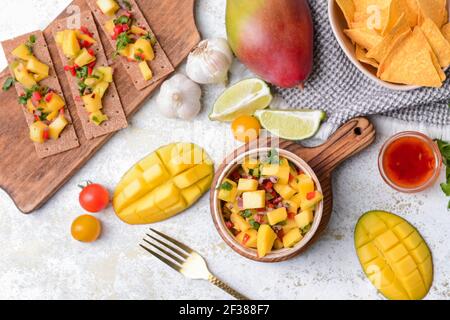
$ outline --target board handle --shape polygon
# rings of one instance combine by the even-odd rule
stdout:
[[[364,118],[356,118],[351,120],[338,129],[325,143],[317,147],[305,149],[298,145],[294,144],[287,146],[288,150],[295,153],[304,159],[315,171],[318,176],[329,174],[341,163],[369,146],[375,139],[376,132],[374,127],[368,119]]]

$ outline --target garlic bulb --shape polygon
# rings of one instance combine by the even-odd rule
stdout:
[[[201,84],[209,84],[226,83],[228,78],[228,72],[231,66],[233,59],[233,54],[226,40],[222,38],[216,38],[201,41],[199,44],[190,54],[187,61],[186,72],[189,77],[194,81]]]
[[[185,120],[191,120],[201,111],[201,104],[200,100],[201,96],[201,87],[183,74],[175,74],[173,77],[163,83],[160,89],[160,92],[157,99],[158,106],[161,113],[168,118],[179,118]]]

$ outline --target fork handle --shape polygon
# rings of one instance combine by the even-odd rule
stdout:
[[[208,279],[209,282],[214,285],[218,287],[238,300],[251,300],[238,292],[216,277],[212,275],[210,275]]]

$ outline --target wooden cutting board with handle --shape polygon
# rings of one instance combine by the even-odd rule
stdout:
[[[44,32],[57,73],[60,79],[68,106],[74,119],[74,123],[81,147],[46,159],[39,159],[36,154],[33,143],[29,140],[27,126],[21,109],[17,102],[16,90],[0,91],[0,109],[3,116],[0,119],[0,187],[8,193],[20,211],[24,213],[31,213],[47,202],[57,190],[61,187],[111,138],[112,134],[88,141],[84,136],[74,103],[71,97],[68,83],[49,26]],[[137,0],[138,4],[143,12],[174,67],[178,66],[201,39],[195,23],[194,14],[194,0],[167,0],[161,1]],[[142,91],[137,91],[120,63],[114,62],[115,82],[128,119],[139,109],[160,83],[154,85]],[[106,40],[106,35],[100,32],[108,57],[112,55],[113,49]],[[75,0],[70,4],[80,7],[81,11],[89,9],[84,0]],[[0,83],[3,84],[9,73],[6,68],[0,75]],[[65,10],[57,19],[71,15],[74,11],[68,10],[69,14]]]
[[[248,255],[245,250],[237,246],[234,242],[230,242],[221,234],[222,238],[236,251],[240,254],[246,257],[257,261],[272,262],[278,262],[287,260],[303,252],[319,238],[320,234],[324,231],[330,220],[332,212],[332,185],[331,180],[333,171],[344,161],[368,147],[375,139],[376,132],[374,126],[365,118],[355,118],[342,126],[323,144],[319,146],[310,148],[292,141],[282,140],[277,141],[277,147],[292,152],[303,160],[309,165],[316,175],[320,183],[324,197],[322,218],[319,226],[316,232],[309,242],[298,251],[294,250],[291,253],[280,258],[276,257],[272,258],[268,256],[263,259]],[[229,163],[233,162],[239,155],[248,151],[256,146],[252,142],[253,146],[247,144],[236,150],[226,158],[216,172],[212,185],[216,186],[219,179]],[[257,145],[267,147],[274,146],[269,138],[269,141],[260,140]],[[215,192],[211,191],[210,194],[211,212],[215,212],[213,197]],[[222,222],[215,218],[213,213],[213,219],[217,229],[223,229],[218,225]]]

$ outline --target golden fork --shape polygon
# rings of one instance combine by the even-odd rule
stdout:
[[[248,298],[233,289],[215,276],[210,272],[204,259],[201,255],[182,243],[154,229],[150,228],[151,231],[163,239],[159,239],[150,234],[146,234],[148,238],[144,238],[143,241],[151,247],[141,244],[140,245],[141,247],[154,256],[175,270],[179,272],[189,279],[200,280],[206,280],[223,290],[238,300],[249,300]],[[156,249],[163,254],[160,254],[153,249]]]

